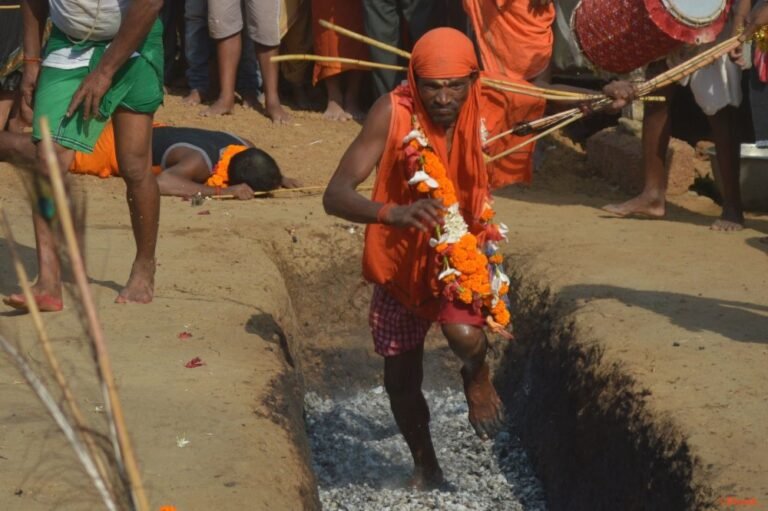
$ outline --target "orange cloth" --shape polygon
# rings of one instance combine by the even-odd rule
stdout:
[[[524,83],[540,74],[547,69],[552,55],[553,43],[552,25],[555,18],[555,8],[551,1],[547,6],[535,9],[531,7],[530,0],[463,0],[464,8],[472,22],[476,35],[484,71],[504,80]],[[529,181],[532,167],[532,154],[536,146],[532,143],[520,152],[496,165],[496,171],[491,178],[493,188],[521,181]],[[503,100],[511,102],[503,123],[509,128],[527,119],[542,117],[546,104],[543,99],[514,97]],[[496,154],[530,137],[508,137],[491,149],[491,154]]]
[[[119,172],[115,148],[114,130],[112,122],[108,122],[105,126],[96,144],[92,153],[87,153],[76,151],[69,169],[71,173],[93,175],[102,178],[107,178],[111,176],[119,176]],[[162,170],[160,166],[153,166],[151,169],[155,175],[159,174]],[[154,124],[156,128],[160,124]]]
[[[472,22],[476,35],[485,72],[497,73],[505,76],[530,80],[546,70],[552,55],[553,37],[551,26],[555,18],[555,8],[551,1],[546,7],[533,9],[530,4],[530,0],[463,0],[464,8]]]
[[[454,127],[451,151],[448,156],[445,130],[431,121],[421,102],[416,89],[415,76],[433,79],[464,77],[479,69],[472,42],[460,32],[450,28],[439,28],[426,33],[414,46],[408,74],[408,86],[400,87],[390,94],[392,113],[387,141],[378,168],[372,201],[407,205],[424,196],[406,183],[410,177],[403,148],[403,139],[412,129],[412,114],[416,114],[430,144],[441,159],[456,189],[461,211],[472,232],[479,232],[478,222],[492,182],[523,182],[530,179],[530,168],[523,168],[517,163],[510,172],[504,166],[508,161],[489,167],[485,165],[480,126],[484,125],[498,134],[511,117],[521,118],[520,109],[531,105],[527,98],[513,96],[482,87],[480,80],[474,81]],[[384,286],[399,302],[420,316],[432,320],[436,319],[440,303],[439,297],[437,260],[429,245],[430,234],[412,229],[395,228],[381,224],[371,224],[367,227],[363,260],[363,273],[368,280]],[[519,141],[518,136],[502,139],[504,148]],[[495,153],[503,149],[494,147]]]
[[[359,0],[348,2],[340,2],[336,0],[312,0],[312,11],[315,54],[321,56],[349,58],[359,60],[369,60],[369,54],[368,47],[363,43],[339,34],[332,30],[320,26],[318,20],[323,19],[358,33],[364,33],[362,4]],[[355,66],[333,62],[316,62],[314,66],[313,84],[328,77],[336,75],[351,69],[360,69]]]

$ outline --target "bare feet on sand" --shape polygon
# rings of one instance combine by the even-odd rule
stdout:
[[[335,121],[347,121],[352,119],[352,115],[345,111],[342,106],[337,101],[329,100],[325,111],[323,115],[324,119]]]
[[[155,266],[154,262],[150,263],[143,263],[136,261],[133,265],[130,277],[126,285],[120,292],[114,303],[121,303],[119,304],[130,303],[139,303],[143,304],[150,303],[153,299]]]
[[[484,362],[482,366],[472,375],[463,367],[461,373],[464,383],[465,394],[469,408],[469,420],[478,436],[484,440],[494,437],[501,429],[504,423],[504,412],[502,403],[490,379],[490,370],[488,364]]]
[[[710,227],[711,230],[725,232],[734,232],[743,230],[744,226],[744,220],[743,213],[724,209],[721,215],[720,219],[716,220]]]
[[[445,481],[443,473],[439,466],[433,468],[419,467],[414,468],[413,474],[409,479],[405,486],[420,491],[427,491],[439,488],[445,483]]]
[[[206,109],[200,112],[200,115],[204,117],[212,117],[226,115],[231,115],[233,111],[234,107],[234,98],[230,99],[226,98],[219,98],[212,104]]]
[[[57,312],[63,310],[63,303],[60,289],[57,293],[33,286],[32,293],[39,310],[42,312]],[[14,309],[28,311],[27,301],[22,293],[17,293],[4,298],[3,302]]]
[[[290,115],[283,109],[282,105],[278,102],[267,102],[265,109],[268,117],[272,120],[273,124],[281,125],[286,124],[291,120]]]
[[[200,91],[196,89],[191,89],[189,93],[182,99],[182,104],[189,106],[194,106],[199,105],[202,101],[202,95]]]
[[[620,217],[630,217],[632,216],[650,218],[662,218],[665,214],[665,200],[656,198],[642,194],[621,204],[612,204],[604,206],[602,210]]]
[[[264,95],[258,91],[245,91],[240,94],[242,101],[243,105],[248,108],[255,110],[260,110],[261,106],[264,102]]]

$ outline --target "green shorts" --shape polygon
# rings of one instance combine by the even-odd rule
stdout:
[[[41,139],[40,118],[47,117],[53,140],[61,146],[82,152],[91,153],[104,127],[115,110],[121,107],[135,112],[153,114],[163,102],[162,68],[162,24],[157,20],[138,51],[139,55],[131,58],[114,75],[112,85],[103,98],[99,108],[101,116],[84,120],[82,105],[70,118],[66,117],[66,112],[74,94],[86,76],[94,69],[104,52],[105,46],[98,43],[94,46],[94,55],[88,67],[81,67],[73,69],[62,69],[42,66],[34,98],[33,139],[37,141]],[[74,45],[54,26],[45,54],[54,50]]]

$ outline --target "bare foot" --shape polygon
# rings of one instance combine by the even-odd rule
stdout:
[[[732,232],[744,230],[743,221],[740,222],[728,220],[724,218],[720,218],[713,223],[709,228],[714,231],[727,232]]]
[[[635,216],[653,218],[662,218],[665,214],[665,203],[663,199],[652,198],[642,194],[623,203],[606,205],[601,209],[620,217],[626,217]]]
[[[469,408],[469,420],[478,436],[484,440],[494,437],[503,427],[504,419],[504,412],[502,403],[490,379],[490,370],[486,362],[472,375],[463,366],[461,373],[464,383],[465,394]]]
[[[363,121],[366,117],[366,112],[361,109],[357,107],[352,108],[346,108],[345,110],[348,115],[353,119],[357,121]]]
[[[233,111],[234,107],[234,99],[226,99],[218,98],[212,105],[206,109],[200,112],[200,115],[206,117],[210,117],[226,115],[231,115]]]
[[[438,465],[437,467],[430,469],[423,467],[415,467],[412,475],[406,484],[407,487],[420,491],[427,491],[439,488],[445,483],[443,472]]]
[[[266,104],[266,110],[267,116],[272,120],[273,124],[287,124],[291,119],[289,114],[283,109],[282,105],[278,102],[273,104]]]
[[[189,106],[194,106],[199,105],[202,101],[202,95],[200,91],[196,89],[191,89],[189,93],[182,99],[182,104]]]
[[[153,300],[154,288],[154,279],[155,267],[154,262],[150,263],[141,263],[137,261],[133,265],[131,274],[126,285],[120,292],[114,303],[121,303],[119,304],[130,303],[139,303],[144,304],[149,303]]]
[[[264,102],[264,94],[258,91],[246,91],[241,94],[242,101],[244,106],[255,110],[259,110]]]
[[[349,113],[345,112],[341,105],[335,101],[329,100],[325,111],[323,115],[324,119],[335,121],[347,121],[352,119],[352,117]]]
[[[57,312],[63,310],[63,302],[61,296],[55,296],[52,294],[36,292],[33,288],[33,296],[40,312]],[[18,310],[28,310],[27,301],[22,293],[17,293],[4,298],[3,301],[6,305]]]

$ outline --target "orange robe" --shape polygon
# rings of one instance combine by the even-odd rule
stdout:
[[[445,130],[431,121],[418,96],[414,76],[439,79],[467,76],[478,68],[473,46],[467,37],[454,29],[442,28],[427,33],[414,47],[408,75],[409,86],[399,87],[389,95],[392,112],[387,140],[378,167],[372,198],[376,202],[406,205],[425,196],[407,183],[410,177],[402,139],[412,130],[412,116],[416,115],[430,144],[443,163],[456,190],[460,210],[472,233],[479,234],[482,228],[478,222],[493,183],[524,182],[530,180],[530,166],[522,165],[516,159],[530,160],[526,151],[490,165],[485,165],[481,126],[485,126],[493,134],[505,131],[509,118],[534,119],[524,115],[537,112],[527,97],[513,95],[482,87],[479,79],[474,82],[454,127],[451,150],[448,155]],[[436,320],[440,305],[438,279],[439,268],[435,254],[429,245],[430,234],[411,228],[405,229],[379,224],[367,226],[363,259],[363,273],[367,280],[381,285],[404,306],[426,319]],[[495,153],[520,141],[519,137],[508,137],[492,147]]]
[[[107,123],[95,145],[92,153],[87,153],[76,151],[72,162],[70,166],[69,171],[73,173],[97,176],[101,178],[107,178],[111,176],[119,176],[119,169],[116,156],[113,124]],[[160,166],[153,166],[151,170],[155,175],[159,174],[162,170]]]
[[[315,54],[321,56],[349,58],[359,60],[369,60],[369,52],[365,44],[318,25],[318,20],[325,20],[358,33],[364,33],[362,2],[358,0],[341,2],[337,0],[312,0],[312,11]],[[336,75],[351,69],[360,69],[355,66],[333,62],[318,62],[314,64],[313,84],[328,77]]]
[[[534,9],[530,8],[530,0],[463,0],[464,8],[468,15],[475,31],[483,65],[484,71],[527,80],[533,79],[547,69],[552,55],[553,37],[551,26],[555,17],[555,10],[552,2],[543,8]]]

